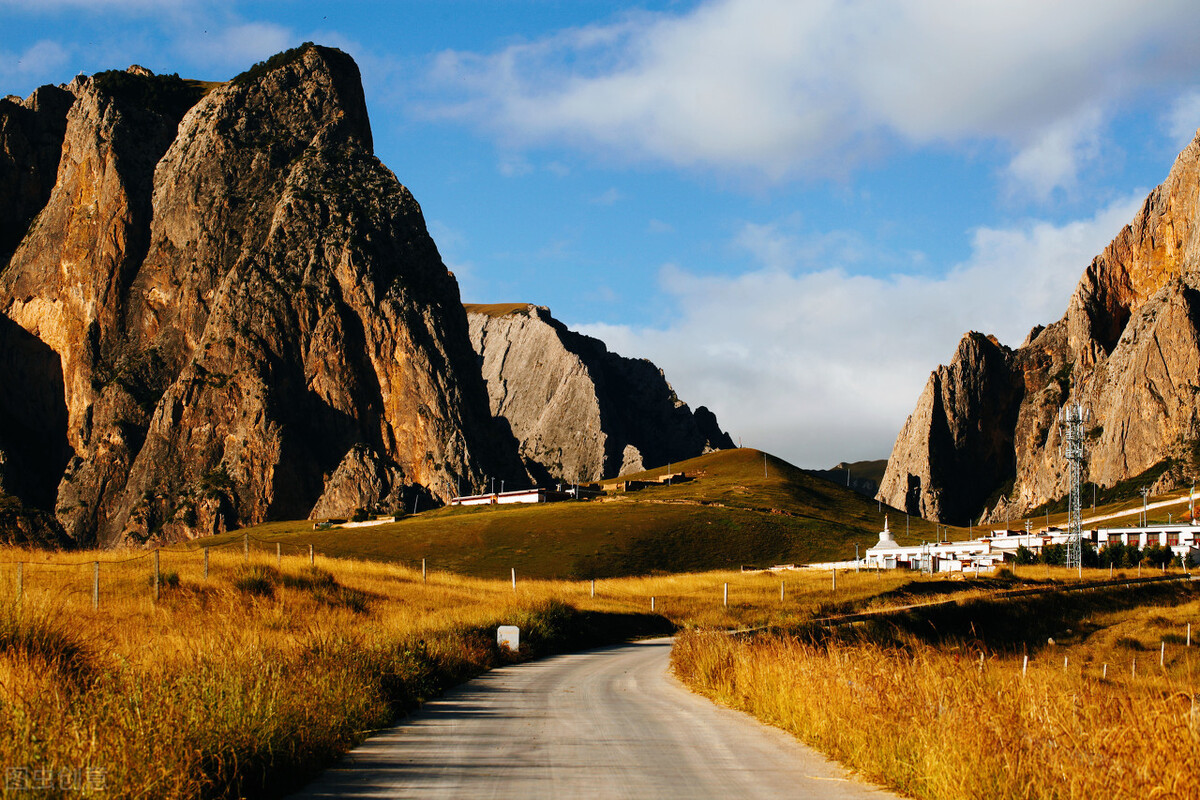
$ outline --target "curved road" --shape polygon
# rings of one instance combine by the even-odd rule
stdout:
[[[711,798],[886,798],[895,796],[857,781],[844,770],[786,734],[689,692],[667,672],[671,639],[660,639],[556,657],[494,670],[433,701],[395,727],[358,747],[294,798]]]

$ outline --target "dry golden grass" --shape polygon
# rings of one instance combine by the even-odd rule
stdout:
[[[1200,778],[1194,756],[1200,737],[1195,651],[1180,640],[1170,640],[1165,666],[1159,667],[1159,645],[1168,630],[1181,635],[1186,619],[1200,619],[1200,602],[1180,606],[1112,612],[1099,620],[1099,632],[1068,648],[1046,647],[1036,653],[1023,675],[1023,655],[1000,656],[965,647],[936,647],[913,640],[898,648],[865,642],[813,644],[777,634],[741,639],[710,633],[685,632],[677,641],[672,660],[680,677],[696,691],[783,728],[873,780],[919,798],[1200,798]],[[1154,639],[1152,652],[1127,651],[1124,639]],[[1137,675],[1131,668],[1132,657],[1139,658]]]
[[[0,549],[0,768],[5,769],[2,797],[27,797],[38,781],[104,784],[97,797],[219,797],[271,795],[295,785],[407,708],[443,688],[510,658],[495,649],[494,626],[509,623],[521,626],[526,657],[558,647],[585,645],[600,630],[578,613],[648,614],[653,596],[656,613],[674,622],[720,628],[753,626],[780,619],[808,619],[819,608],[866,599],[910,579],[902,575],[840,574],[835,594],[828,573],[762,574],[731,572],[596,581],[594,598],[590,582],[518,580],[516,592],[510,583],[431,572],[426,583],[418,570],[376,562],[326,559],[252,552],[248,562],[238,547],[211,550],[207,580],[200,550],[161,550],[160,598],[154,601],[150,554],[64,553]],[[102,561],[99,609],[91,607],[94,560]],[[16,597],[17,562],[22,562],[23,595]],[[646,628],[645,619],[626,617],[621,621]],[[779,600],[780,580],[787,581],[785,600]],[[729,584],[729,605],[722,604],[725,583]]]

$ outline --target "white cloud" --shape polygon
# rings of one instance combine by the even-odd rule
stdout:
[[[69,61],[69,53],[63,45],[53,40],[44,39],[38,41],[19,54],[0,50],[0,85],[8,87],[46,81],[56,83],[63,82],[70,78],[62,73]]]
[[[468,119],[492,128],[509,144],[567,143],[621,157],[776,178],[841,173],[885,148],[998,138],[1018,151],[1010,172],[1013,179],[1030,181],[1037,195],[1072,181],[1112,105],[1150,87],[1178,86],[1200,67],[1200,49],[1193,47],[1200,24],[1200,6],[1189,0],[1166,0],[1148,5],[1134,0],[992,0],[988,2],[879,0],[710,0],[683,14],[635,14],[609,24],[566,30],[540,40],[515,44],[491,55],[448,51],[439,57],[434,76],[460,92],[457,104],[440,104],[435,113]]]
[[[115,11],[130,15],[137,15],[158,12],[168,9],[213,5],[212,0],[0,0],[0,8],[10,8],[28,14],[43,14],[67,10],[74,11],[111,13]]]
[[[179,50],[193,63],[222,67],[237,71],[242,70],[277,53],[299,44],[297,37],[289,28],[269,22],[240,22],[221,26],[214,24],[208,28],[199,25],[188,31],[179,43]]]
[[[527,175],[534,171],[534,167],[528,160],[521,156],[509,154],[500,159],[497,165],[497,169],[500,174],[505,177],[519,177]]]
[[[1200,126],[1200,89],[1186,93],[1173,103],[1164,120],[1166,132],[1178,150],[1183,150],[1195,137]]]
[[[616,187],[611,187],[600,194],[590,198],[589,202],[595,205],[608,206],[612,206],[623,199],[623,195]]]
[[[1033,325],[1059,319],[1082,270],[1136,212],[1144,195],[1140,193],[1109,205],[1090,218],[1061,225],[1033,221],[1007,229],[979,228],[973,232],[971,257],[940,278],[896,274],[880,278],[852,273],[844,266],[864,258],[855,236],[800,236],[776,225],[745,225],[736,241],[763,264],[760,269],[735,276],[702,276],[670,264],[662,269],[659,282],[678,307],[679,320],[664,330],[597,324],[577,326],[623,355],[647,357],[662,367],[680,396],[693,405],[708,405],[733,436],[806,466],[829,466],[843,459],[886,457],[907,414],[912,410],[932,368],[949,360],[961,336],[970,329],[993,333],[1010,346],[1018,346]]]
[[[1007,171],[1011,193],[1028,194],[1039,200],[1046,200],[1056,188],[1070,190],[1076,186],[1079,171],[1087,164],[1096,160],[1100,153],[1099,133],[1102,116],[1098,110],[1092,109],[1074,118],[1059,120],[1043,129],[1034,141],[1020,151],[1009,164]]]

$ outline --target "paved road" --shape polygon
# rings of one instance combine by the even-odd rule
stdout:
[[[391,730],[370,739],[294,798],[320,798],[718,798],[722,800],[749,798],[891,798],[889,794],[854,780],[845,771],[779,730],[764,726],[747,715],[725,709],[687,691],[668,672],[669,638],[557,657],[495,670],[435,700]]]

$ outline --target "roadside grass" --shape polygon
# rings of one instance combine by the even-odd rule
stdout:
[[[1067,598],[1053,596],[1007,608],[1019,625],[948,623],[925,627],[918,618],[898,626],[862,626],[818,639],[778,632],[742,637],[686,630],[677,640],[672,659],[677,675],[694,690],[786,730],[866,777],[917,798],[989,798],[1200,797],[1200,779],[1193,757],[1200,735],[1196,649],[1185,646],[1185,623],[1200,620],[1200,602],[1192,585],[1173,585],[1073,596],[1074,607],[1058,618],[1058,637],[1045,637],[1045,626],[1030,625],[1018,636],[1021,621],[1056,616]]]
[[[722,629],[757,626],[778,619],[803,620],[840,602],[860,603],[912,580],[908,575],[840,574],[835,592],[828,572],[806,571],[785,574],[728,572],[596,580],[593,598],[591,581],[519,580],[488,580],[431,569],[423,581],[420,570],[381,562],[288,555],[253,550],[248,559],[233,547],[210,550],[207,580],[201,551],[183,548],[159,550],[163,578],[155,603],[150,553],[69,553],[0,548],[0,764],[8,773],[0,797],[27,797],[40,779],[77,787],[96,779],[94,797],[275,797],[295,788],[373,731],[446,688],[498,664],[645,635],[668,633],[680,623]],[[496,648],[495,626],[516,623],[522,630],[522,650],[513,656]],[[101,562],[99,608],[92,608],[93,561]],[[21,562],[21,597],[17,598],[16,562]]]
[[[382,562],[295,554],[276,555],[274,543],[261,543],[246,556],[237,541],[209,550],[207,578],[203,551],[189,547],[161,549],[159,595],[155,602],[150,552],[59,553],[0,548],[0,765],[26,776],[76,779],[98,769],[103,788],[93,794],[116,797],[274,797],[288,792],[396,716],[451,686],[498,664],[685,627],[691,631],[804,627],[816,616],[942,598],[967,599],[1026,581],[1045,584],[1046,576],[952,581],[898,572],[838,571],[836,580],[826,571],[745,572],[734,570],[575,581],[530,579],[518,571],[515,591],[509,574],[497,580]],[[1181,635],[1171,627],[1191,612],[1161,603],[1142,627],[1128,626],[1115,633],[1108,649],[1153,661],[1154,635]],[[522,650],[515,655],[495,646],[495,626],[516,623],[522,630]],[[101,561],[99,609],[92,608],[93,562]],[[0,788],[0,797],[27,797],[26,788]],[[17,597],[17,562],[21,565],[21,596]],[[1049,586],[1070,578],[1051,574]]]
[[[754,449],[717,451],[670,467],[671,472],[685,471],[691,480],[622,493],[591,502],[442,508],[423,511],[392,523],[373,527],[316,531],[310,521],[275,522],[198,540],[192,546],[220,546],[251,536],[251,546],[273,550],[276,542],[292,552],[306,552],[309,545],[329,556],[379,560],[419,567],[421,559],[440,569],[502,580],[514,567],[520,576],[573,579],[667,572],[688,572],[853,558],[856,543],[862,553],[876,542],[886,513],[899,541],[911,543],[935,539],[935,526],[921,519],[910,518],[906,535],[903,513],[882,506],[838,484],[823,480],[770,455]],[[668,472],[665,466],[621,480],[654,479]],[[950,529],[951,538],[967,538],[967,529]]]

